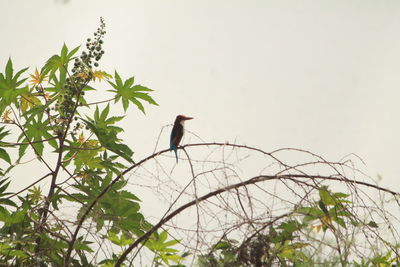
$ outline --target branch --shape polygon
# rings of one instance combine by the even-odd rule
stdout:
[[[76,101],[72,112],[69,117],[66,125],[65,126],[65,132],[58,136],[59,142],[59,149],[58,153],[57,162],[54,170],[52,173],[52,177],[50,186],[44,206],[43,211],[40,215],[41,224],[45,224],[47,217],[49,207],[56,188],[56,182],[59,171],[62,165],[62,157],[64,150],[64,143],[66,139],[69,129],[75,113],[78,107],[79,101],[83,88],[88,85],[89,80],[82,84],[79,89],[73,78],[72,80],[74,85],[78,92],[76,95]],[[41,241],[40,237],[36,241],[37,245],[36,249],[37,253],[40,249],[40,241]],[[70,79],[71,77],[65,64],[63,66]]]
[[[95,105],[103,103],[105,103],[115,100],[115,97],[107,100],[106,100],[95,102],[85,104],[85,106]]]
[[[16,122],[15,124],[22,132],[25,137],[28,141],[29,145],[31,146],[35,153],[46,166],[51,172],[53,172],[52,168],[49,165],[38,152],[36,148],[34,147],[32,142],[27,135],[24,129],[19,121],[13,108],[11,107],[10,107],[13,113],[15,120],[16,118]]]
[[[44,179],[53,174],[51,173],[49,173],[45,175],[37,180],[33,183],[29,185],[23,189],[16,193],[12,194],[9,198],[11,198],[17,195],[18,195],[28,189],[35,185]]]
[[[41,143],[53,140],[59,138],[56,136],[53,137],[37,141],[26,142],[16,143],[10,142],[6,142],[0,141],[0,146],[11,146],[28,145],[37,143]]]
[[[309,176],[305,174],[300,174],[296,175],[286,175],[264,176],[258,176],[244,182],[229,186],[210,193],[179,208],[163,219],[155,226],[132,244],[121,256],[118,261],[119,265],[123,262],[129,252],[141,242],[147,238],[162,225],[183,210],[208,198],[226,191],[250,184],[252,184],[267,180],[276,179],[291,179],[295,178],[320,179],[332,180],[336,181],[345,182],[352,184],[359,184],[389,193],[393,195],[397,195],[397,193],[388,189],[364,182],[351,179],[326,176]],[[126,169],[114,178],[110,184],[106,187],[103,190],[87,208],[78,222],[67,251],[64,261],[64,266],[68,266],[69,264],[73,247],[83,223],[90,212],[100,199],[107,193],[109,189],[127,173],[151,159],[170,151],[170,149],[164,149],[149,156],[134,164]],[[211,143],[204,143],[188,144],[177,148],[182,149],[189,147],[206,146],[226,146],[246,149],[258,152],[275,158],[272,154],[264,151],[260,149],[247,146],[227,143],[218,143],[215,142]]]
[[[75,243],[78,233],[80,230],[84,221],[90,212],[97,203],[108,191],[123,175],[127,173],[131,170],[149,160],[157,156],[166,152],[170,151],[170,149],[165,149],[146,158],[142,160],[128,168],[124,171],[120,173],[117,177],[113,179],[111,183],[103,189],[103,190],[86,210],[82,215],[78,223],[69,245],[66,255],[64,259],[64,266],[68,266],[69,264],[70,259],[74,243]]]
[[[225,187],[209,193],[199,198],[187,203],[183,205],[161,220],[147,232],[141,236],[132,244],[122,254],[116,262],[115,267],[119,267],[123,262],[129,253],[137,246],[142,242],[148,239],[152,233],[158,230],[161,226],[180,213],[184,210],[190,207],[207,199],[233,189],[236,189],[240,187],[265,181],[270,180],[293,179],[293,178],[304,179],[316,179],[331,180],[350,183],[358,184],[384,191],[394,195],[398,194],[396,192],[374,185],[365,182],[334,177],[327,176],[313,175],[310,176],[306,175],[279,175],[275,176],[265,175],[260,175],[262,176],[257,176],[245,181]]]
[[[103,146],[91,148],[77,147],[64,145],[63,147],[66,148],[73,150],[98,150],[104,147],[101,147]]]
[[[225,192],[245,186],[257,183],[264,181],[272,180],[291,179],[295,178],[302,179],[315,179],[330,180],[350,183],[362,185],[374,188],[383,191],[387,192],[393,195],[397,195],[398,193],[375,185],[360,181],[340,178],[327,176],[313,175],[310,176],[306,175],[279,175],[275,176],[265,175],[260,175],[239,183],[235,184],[216,190],[183,205],[161,220],[147,232],[141,236],[132,244],[128,247],[126,251],[122,254],[118,260],[115,265],[117,267],[121,265],[129,253],[137,246],[142,242],[148,239],[152,233],[158,230],[161,226],[180,213],[184,210],[196,204]]]

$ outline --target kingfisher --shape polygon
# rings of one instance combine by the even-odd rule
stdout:
[[[184,133],[184,123],[186,120],[190,120],[194,118],[190,117],[187,117],[182,115],[178,115],[175,120],[171,133],[170,140],[170,149],[172,149],[175,153],[177,164],[178,162],[177,149],[182,138]]]

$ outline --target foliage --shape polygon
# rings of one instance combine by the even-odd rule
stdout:
[[[342,193],[333,193],[325,186],[321,186],[318,191],[320,200],[316,200],[310,207],[300,206],[295,209],[286,216],[282,216],[282,222],[275,224],[269,224],[268,230],[261,229],[248,238],[243,240],[240,245],[238,240],[224,238],[213,245],[207,254],[200,255],[197,262],[200,267],[212,266],[223,267],[266,266],[321,266],[346,266],[350,265],[359,266],[393,266],[400,260],[390,251],[381,255],[376,255],[370,258],[363,258],[361,262],[353,261],[349,258],[342,259],[337,255],[322,259],[320,254],[316,255],[311,253],[307,248],[317,245],[321,246],[323,241],[313,242],[310,235],[312,232],[329,231],[334,235],[340,235],[341,227],[345,228],[351,225],[359,227],[365,226],[374,227],[378,227],[374,221],[366,222],[362,224],[354,221],[356,216],[349,211],[347,205],[352,203],[349,199],[349,195]],[[307,238],[302,240],[302,236]],[[305,236],[304,233],[309,234]]]
[[[110,242],[122,250],[152,226],[144,217],[140,209],[140,199],[124,188],[128,182],[122,177],[113,182],[113,178],[118,177],[128,164],[133,164],[133,152],[119,137],[124,130],[116,124],[123,120],[124,116],[111,116],[109,102],[122,100],[125,112],[129,107],[129,102],[134,103],[144,114],[145,108],[141,101],[158,105],[149,94],[152,90],[140,85],[134,85],[133,77],[123,81],[117,71],[112,75],[99,68],[99,62],[104,54],[103,43],[105,24],[101,19],[101,25],[94,34],[93,39],[87,38],[86,47],[79,56],[80,46],[71,50],[64,44],[59,54],[51,56],[40,70],[36,69],[32,74],[27,75],[28,67],[15,72],[11,57],[7,62],[4,73],[0,73],[0,112],[3,126],[0,127],[0,159],[11,166],[2,175],[0,182],[0,265],[29,266],[59,266],[72,264],[74,266],[94,266],[88,256],[94,253],[93,239],[87,237],[91,230],[83,227],[83,223],[90,222],[95,224],[95,234]],[[51,184],[47,194],[42,191],[46,189],[39,186],[29,187],[25,194],[12,195],[7,189],[10,183],[7,174],[33,152],[50,173],[43,178],[51,178]],[[155,232],[150,241],[144,244],[156,257],[155,261],[161,260],[167,264],[171,261],[178,263],[182,258],[172,246],[179,242],[175,240],[168,241],[168,233],[164,231],[159,234]],[[95,80],[108,82],[112,87],[110,91],[114,96],[111,100],[89,103],[90,93],[99,91],[93,85]],[[67,209],[76,210],[76,222],[65,221],[60,216]],[[115,255],[103,255],[102,263],[106,265],[115,261]],[[72,233],[77,226],[81,228],[75,240]],[[18,136],[16,142],[5,141],[6,138]],[[97,202],[87,216],[88,207]],[[18,148],[17,158],[11,150]],[[66,181],[70,187],[62,186]],[[52,167],[51,158],[56,160]],[[10,195],[19,199],[11,199]]]
[[[134,76],[124,80],[116,70],[112,76],[98,64],[104,55],[103,44],[105,25],[103,19],[93,38],[88,38],[85,50],[79,46],[71,49],[64,43],[59,54],[51,56],[42,67],[29,73],[27,68],[15,71],[11,58],[6,62],[4,72],[0,74],[0,163],[0,266],[119,266],[132,263],[143,247],[153,266],[168,266],[183,267],[187,258],[201,266],[234,267],[255,266],[391,266],[399,263],[398,245],[380,236],[383,221],[393,233],[386,213],[379,203],[371,208],[360,196],[357,186],[365,186],[390,194],[399,205],[397,193],[373,184],[349,179],[339,170],[348,167],[344,162],[331,163],[309,152],[318,160],[291,165],[274,155],[284,149],[268,153],[248,146],[225,143],[188,144],[177,149],[217,146],[223,149],[222,160],[211,160],[213,152],[206,156],[206,161],[191,160],[189,153],[185,150],[192,179],[171,203],[169,209],[154,225],[147,220],[141,210],[141,201],[134,193],[127,190],[128,181],[124,175],[138,166],[169,151],[164,149],[136,163],[133,159],[134,151],[120,138],[124,130],[119,123],[126,119],[124,114],[115,115],[111,104],[122,103],[124,113],[134,106],[145,115],[145,104],[158,105],[151,95],[152,90],[135,82]],[[232,180],[242,171],[234,168],[241,160],[226,161],[238,153],[234,150],[227,152],[228,148],[254,151],[272,159],[260,173],[271,166],[280,166],[275,175],[260,175],[246,180],[241,177],[236,185]],[[185,240],[172,234],[167,222],[192,206],[196,208],[196,229],[188,229],[190,236]],[[9,185],[16,180],[12,171],[31,161],[35,161],[35,168],[40,174],[33,183],[16,193],[9,192]],[[276,194],[274,186],[262,186],[268,181],[281,182],[287,190],[293,193],[293,198],[275,210],[265,197],[273,195],[273,201],[284,198]],[[334,170],[334,176],[309,175],[300,168],[323,164]],[[360,249],[354,240],[358,233],[369,242],[367,257],[351,255],[352,249],[358,253]],[[214,219],[222,227],[215,232],[217,242],[208,242],[207,233],[214,233],[213,229],[201,229],[201,221],[211,225]],[[91,103],[93,94],[98,94],[100,89],[96,82],[102,82],[111,98]],[[331,187],[319,182],[321,180],[346,184],[348,188],[342,192],[332,192]],[[174,206],[181,196],[191,196],[186,190],[193,185],[194,197],[178,208]],[[265,195],[258,199],[246,186],[260,188]],[[172,196],[171,187],[165,186],[168,182],[160,182],[159,191],[166,190],[165,195]],[[201,181],[203,177],[215,177],[219,184],[214,190],[211,180]],[[172,180],[158,161],[155,173],[163,173]],[[222,224],[221,208],[232,221]],[[208,193],[199,197],[200,187],[205,185]],[[358,213],[361,208],[369,214],[362,218]],[[197,244],[192,248],[193,234],[197,234]],[[374,217],[377,213],[384,219],[378,222]],[[174,230],[184,232],[187,226]],[[202,165],[198,169],[194,164]],[[274,188],[272,193],[267,190]]]

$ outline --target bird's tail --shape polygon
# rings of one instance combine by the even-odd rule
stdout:
[[[176,162],[178,163],[177,149],[174,149],[175,154],[176,158]]]
[[[171,145],[171,149],[174,151],[176,158],[176,162],[178,163],[177,148],[177,147],[173,145],[172,147]]]

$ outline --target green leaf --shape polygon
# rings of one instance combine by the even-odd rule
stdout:
[[[114,78],[114,82],[108,81],[110,85],[115,89],[113,90],[108,90],[115,93],[115,101],[116,103],[121,100],[125,112],[128,108],[130,102],[134,104],[144,113],[145,113],[144,107],[140,100],[146,101],[150,104],[154,105],[158,105],[150,95],[147,92],[153,91],[148,88],[141,85],[134,85],[134,77],[132,77],[123,82],[119,74],[115,70]]]
[[[105,167],[101,164],[103,160],[98,155],[103,149],[99,144],[98,140],[87,140],[83,143],[80,143],[77,141],[74,142],[67,140],[69,146],[64,149],[68,152],[63,159],[66,160],[72,159],[76,167],[76,171],[79,171],[83,167],[87,167],[91,169],[102,169]]]
[[[25,131],[19,136],[18,140],[23,140],[23,142],[35,142],[31,144],[35,148],[35,152],[39,155],[43,155],[44,143],[46,142],[43,140],[55,137],[49,133],[53,130],[48,120],[49,119],[43,120],[43,114],[40,114],[35,118],[30,119],[25,125]],[[24,155],[27,145],[21,145],[19,151],[20,159]]]
[[[229,249],[233,246],[232,245],[230,242],[226,241],[222,241],[218,242],[218,243],[214,245],[214,249],[220,249],[222,250]]]
[[[8,154],[5,149],[0,148],[0,158],[4,160],[8,163],[11,164],[11,160]]]
[[[107,238],[108,239],[113,243],[117,245],[122,247],[123,246],[129,245],[133,243],[133,241],[132,239],[127,237],[123,234],[119,234],[121,235],[119,236],[115,233],[109,230]]]
[[[368,226],[372,227],[373,228],[378,228],[378,227],[377,223],[371,220],[368,224]]]
[[[67,58],[72,59],[73,55],[79,50],[80,46],[78,46],[72,50],[67,54]]]
[[[338,193],[333,193],[332,196],[336,198],[345,198],[349,197],[349,194],[342,193],[340,192],[336,192]]]
[[[320,201],[319,199],[318,204],[322,211],[326,214],[328,214],[328,211],[323,201],[321,199]]]
[[[29,92],[24,92],[24,93],[20,95],[20,107],[22,112],[24,113],[29,109],[35,106],[41,105],[41,103],[40,101],[35,95],[28,91]]]
[[[65,46],[65,42],[61,50],[60,55],[54,55],[48,59],[41,71],[44,74],[49,73],[49,80],[57,81],[55,75],[56,71],[60,71],[61,83],[65,79],[67,66],[69,62],[73,59],[73,55],[78,51],[79,47],[79,46],[74,49],[70,52],[68,54],[68,49],[66,45]]]
[[[74,245],[74,249],[79,250],[91,252],[93,252],[93,250],[89,247],[87,243],[89,242],[86,241],[84,242],[75,242]]]
[[[167,238],[168,237],[168,233],[165,231],[163,231],[159,236],[159,240],[160,242],[164,242]]]
[[[65,59],[67,55],[68,51],[68,49],[65,43],[64,42],[61,52],[61,58]]]
[[[120,143],[120,139],[117,137],[118,133],[124,131],[120,128],[113,125],[124,117],[111,117],[107,118],[109,111],[109,105],[107,105],[105,109],[99,114],[100,112],[97,105],[93,120],[87,116],[87,120],[82,119],[86,124],[86,125],[97,137],[101,145],[102,146],[120,156],[129,162],[133,162],[132,158],[133,152],[127,145]]]
[[[49,58],[44,66],[41,71],[44,74],[49,73],[49,80],[55,79],[53,78],[55,77],[54,75],[57,70],[63,67],[63,64],[59,55],[53,55],[53,56]]]
[[[323,186],[319,189],[319,193],[321,201],[327,206],[332,205],[334,205],[338,203],[328,190],[327,187]]]
[[[11,80],[13,76],[13,68],[11,58],[9,58],[8,62],[7,62],[5,70],[6,78],[6,79]]]
[[[19,76],[29,68],[22,69],[13,77],[13,67],[11,57],[6,64],[5,75],[0,72],[0,114],[2,114],[7,106],[14,104],[18,107],[18,96],[23,93],[28,91],[28,86],[22,87],[18,87],[23,83],[27,80],[25,79],[19,80]]]
[[[136,196],[130,192],[128,191],[127,191],[124,190],[120,192],[121,196],[127,199],[130,199],[136,201],[140,201],[140,199]]]
[[[284,232],[292,233],[297,230],[299,230],[302,226],[303,225],[295,220],[291,220],[289,221],[283,222],[276,228],[284,230]]]
[[[156,232],[154,232],[151,238],[147,241],[145,245],[151,250],[161,254],[161,255],[165,253],[173,253],[177,251],[177,250],[170,247],[175,245],[180,242],[176,240],[174,240],[166,241],[168,237],[168,231],[164,231],[159,234]]]
[[[296,212],[301,214],[311,216],[315,218],[318,218],[324,215],[324,214],[321,209],[320,209],[316,207],[298,207],[296,210]]]
[[[0,140],[2,140],[2,139],[10,134],[10,131],[8,130],[6,130],[5,126],[1,127],[0,128]],[[1,146],[1,141],[0,144]]]

